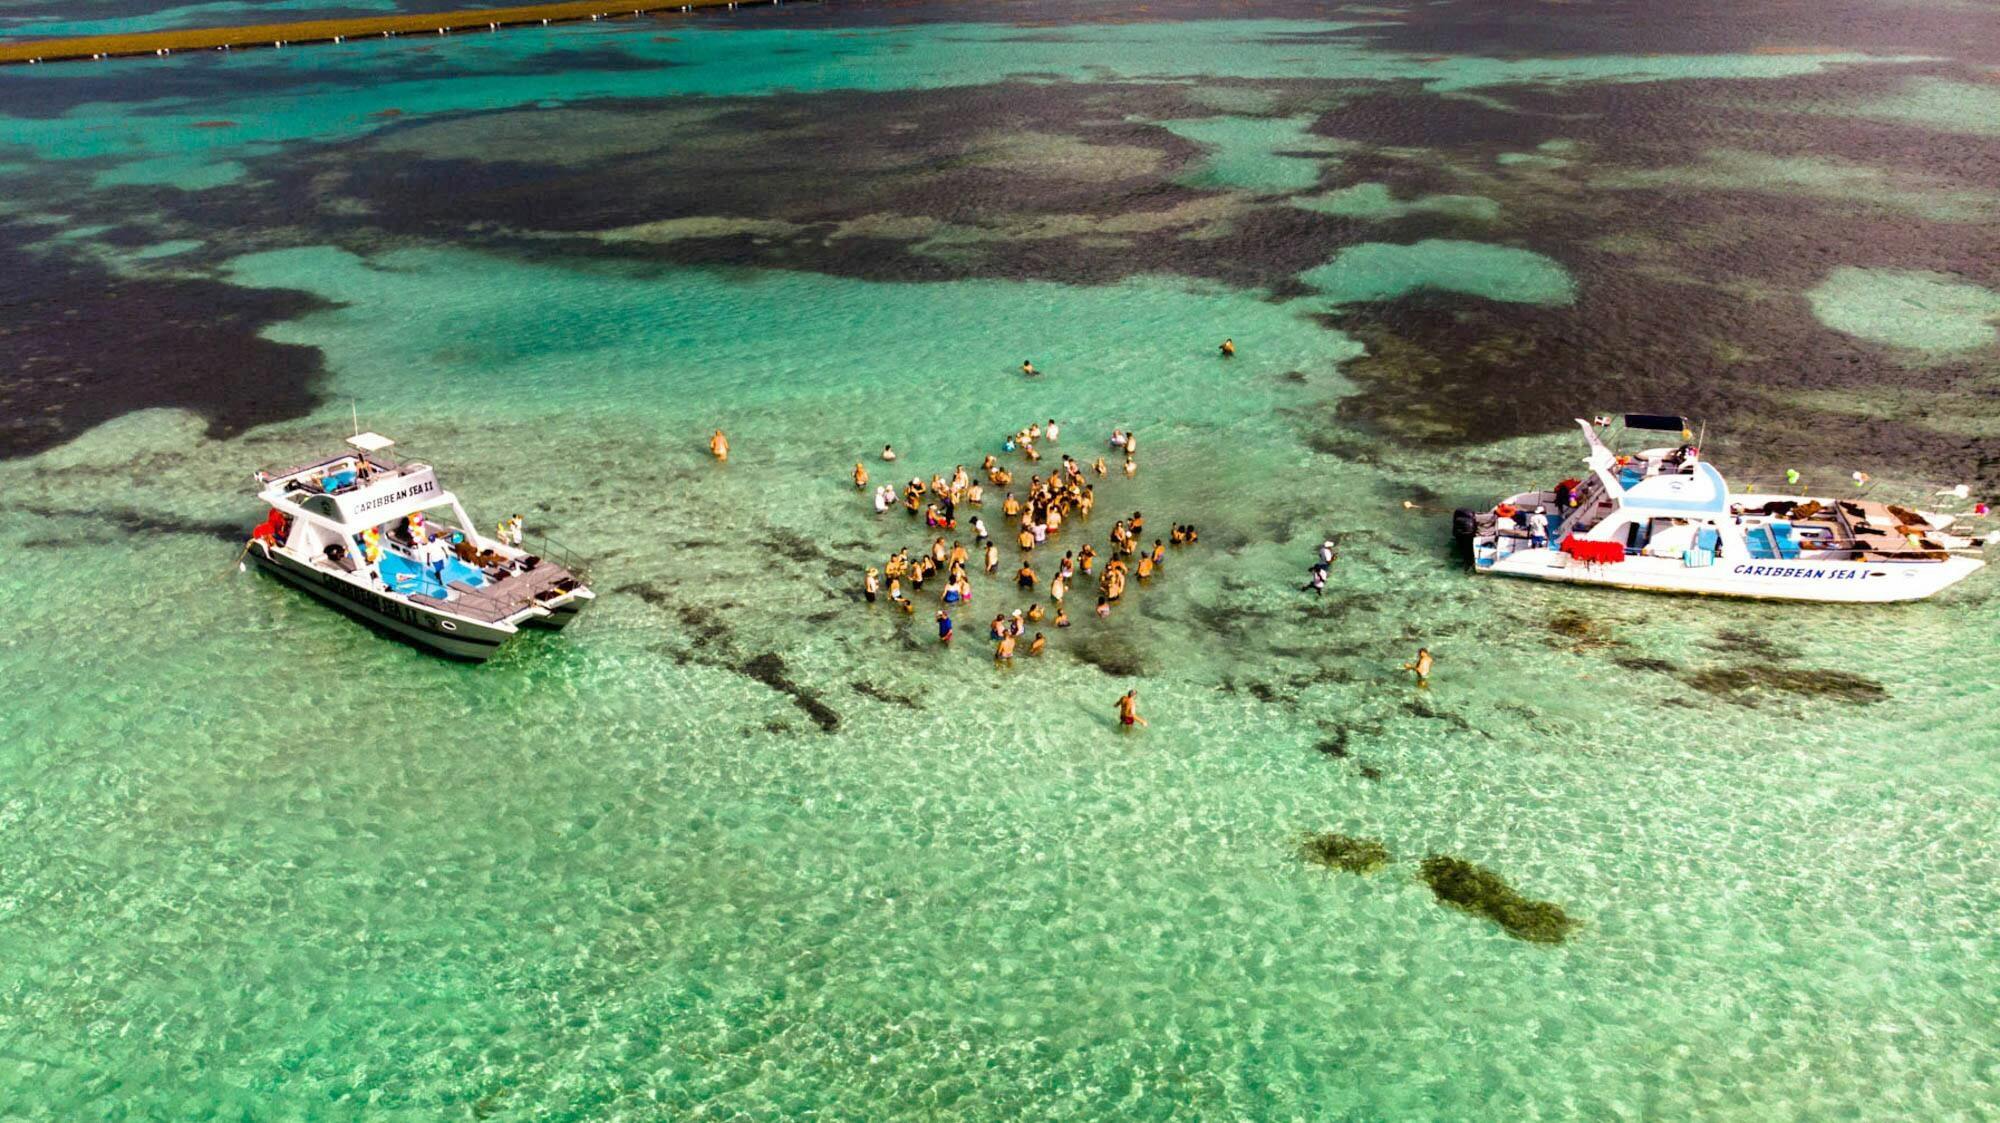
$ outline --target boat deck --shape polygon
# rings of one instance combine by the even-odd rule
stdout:
[[[408,597],[412,602],[452,612],[487,623],[497,623],[541,602],[543,594],[573,588],[581,584],[580,579],[560,565],[545,560],[527,573],[511,572],[497,580],[490,579],[477,588],[455,581],[449,586],[454,595],[449,601],[425,594],[415,594]]]

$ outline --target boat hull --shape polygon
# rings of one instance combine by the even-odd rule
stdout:
[[[594,597],[587,591],[581,589],[560,603],[548,609],[549,615],[524,621],[523,626],[553,631],[559,631],[577,618]]]
[[[1771,561],[1721,562],[1705,567],[1688,567],[1676,559],[1632,557],[1618,564],[1596,565],[1581,563],[1556,549],[1517,550],[1497,562],[1475,566],[1475,573],[1576,584],[1586,584],[1641,591],[1754,599],[1842,603],[1894,603],[1925,599],[1962,580],[1983,566],[1983,560],[1961,556],[1926,562]]]
[[[260,568],[372,625],[436,653],[465,662],[483,662],[517,631],[438,613],[381,594],[299,562],[280,552],[269,552],[259,545],[248,552]]]

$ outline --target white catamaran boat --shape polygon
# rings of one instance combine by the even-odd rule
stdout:
[[[523,627],[562,628],[594,598],[579,567],[559,547],[538,538],[531,549],[479,535],[455,495],[442,489],[432,466],[414,461],[398,462],[388,453],[394,442],[371,432],[348,438],[349,451],[296,467],[256,472],[268,517],[255,530],[245,551],[260,567],[367,621],[444,655],[482,662]],[[426,517],[432,511],[450,513],[451,522]]]
[[[1566,479],[1551,490],[1513,494],[1486,511],[1458,510],[1453,532],[1478,573],[1657,591],[1755,598],[1858,603],[1923,599],[1965,578],[1985,563],[1967,553],[1977,542],[1944,532],[1953,518],[1871,501],[1757,493],[1732,495],[1720,472],[1701,458],[1682,417],[1626,414],[1626,430],[1673,430],[1683,443],[1620,456],[1606,446],[1593,422],[1578,420],[1589,448],[1587,479]]]

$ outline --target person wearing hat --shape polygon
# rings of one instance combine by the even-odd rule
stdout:
[[[1311,568],[1322,573],[1328,570],[1337,556],[1332,539],[1328,539],[1323,541],[1317,552],[1317,564]]]
[[[876,603],[880,585],[878,568],[870,567],[866,571],[864,582],[864,595],[868,603]]]
[[[1548,543],[1548,521],[1545,507],[1538,505],[1527,518],[1530,541],[1530,548],[1542,548]]]

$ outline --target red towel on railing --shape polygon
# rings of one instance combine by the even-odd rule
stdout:
[[[1573,533],[1564,539],[1561,550],[1579,561],[1597,564],[1619,563],[1625,559],[1625,551],[1622,543],[1579,539]]]
[[[285,529],[286,517],[283,513],[275,509],[270,509],[265,521],[253,529],[251,538],[269,540],[274,544]]]

